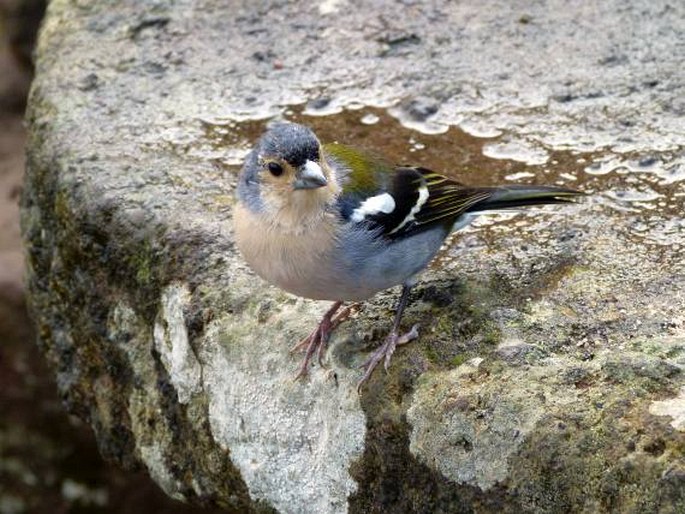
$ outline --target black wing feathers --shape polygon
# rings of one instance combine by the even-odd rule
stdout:
[[[419,200],[419,189],[416,185],[421,181],[421,175],[415,168],[407,167],[401,167],[396,169],[391,188],[389,192],[394,199],[396,207],[392,213],[376,215],[371,218],[383,227],[383,233],[386,235],[394,234],[405,219],[409,216],[412,209]]]
[[[496,187],[468,187],[458,182],[424,168],[403,166],[394,169],[392,181],[386,191],[375,191],[375,195],[389,193],[395,201],[395,208],[390,213],[378,212],[366,215],[362,222],[389,238],[403,237],[438,226],[443,226],[448,230],[459,217],[464,213],[533,205],[567,203],[580,193],[570,189],[551,186],[532,186],[516,185]],[[341,212],[346,219],[350,218],[355,209],[363,203],[364,198],[353,198],[346,195],[340,199]]]

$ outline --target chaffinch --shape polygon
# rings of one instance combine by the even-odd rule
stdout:
[[[416,324],[408,333],[400,334],[401,318],[417,276],[431,261],[450,232],[466,225],[476,213],[498,209],[543,204],[570,203],[579,193],[571,189],[549,186],[510,185],[495,187],[469,187],[424,168],[408,166],[393,166],[378,157],[338,143],[322,145],[310,128],[295,123],[282,122],[271,125],[247,157],[239,178],[234,223],[237,246],[252,269],[265,280],[293,294],[303,297],[334,302],[316,329],[294,348],[307,348],[297,378],[306,375],[311,358],[317,350],[320,362],[332,330],[350,313],[349,308],[340,310],[345,301],[362,301],[387,288],[403,285],[391,332],[383,343],[365,362],[359,389],[382,359],[387,369],[396,347],[418,337]]]

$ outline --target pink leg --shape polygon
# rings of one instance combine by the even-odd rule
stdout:
[[[304,377],[308,371],[309,364],[314,354],[318,349],[318,361],[323,367],[323,357],[331,333],[337,326],[348,318],[360,305],[354,303],[338,312],[343,302],[337,300],[325,314],[318,326],[311,334],[295,345],[290,349],[291,353],[306,347],[305,355],[295,380]]]
[[[410,331],[400,336],[396,331],[392,331],[386,338],[382,346],[375,351],[365,362],[362,366],[365,370],[364,374],[358,383],[357,389],[360,393],[363,385],[367,382],[375,368],[381,360],[384,360],[384,367],[387,373],[391,359],[396,347],[407,343],[418,338],[418,325],[414,325]]]

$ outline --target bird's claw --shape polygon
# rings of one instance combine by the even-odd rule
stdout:
[[[324,316],[320,323],[312,333],[290,349],[291,354],[306,347],[304,358],[298,372],[294,379],[295,381],[307,375],[310,361],[315,352],[317,353],[317,359],[320,365],[324,367],[323,359],[331,333],[336,327],[346,320],[352,315],[360,310],[361,304],[352,304],[339,311],[342,302],[336,302]]]
[[[384,367],[387,373],[393,355],[397,346],[403,345],[419,337],[418,325],[414,325],[409,332],[400,335],[395,331],[391,332],[386,338],[382,346],[375,351],[361,366],[365,370],[363,375],[357,385],[357,391],[360,392],[363,385],[367,382],[375,368],[381,360],[384,360]]]
[[[318,351],[318,361],[323,367],[322,357],[330,335],[331,325],[331,321],[329,317],[325,317],[312,333],[290,349],[290,354],[305,347],[306,347],[305,354],[299,370],[294,379],[296,381],[307,375],[309,364],[314,353]]]

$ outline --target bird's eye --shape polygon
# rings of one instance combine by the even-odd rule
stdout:
[[[275,162],[269,162],[267,166],[268,169],[271,174],[275,176],[280,176],[283,172],[283,168],[279,163]]]

